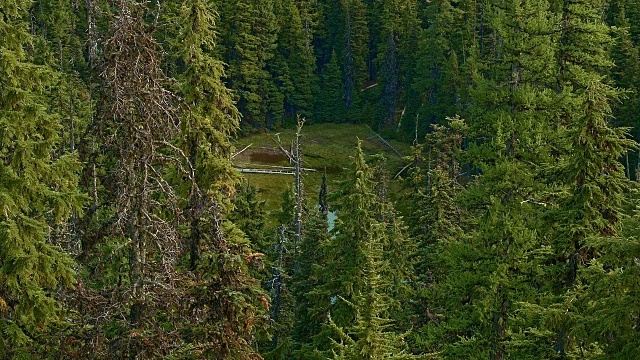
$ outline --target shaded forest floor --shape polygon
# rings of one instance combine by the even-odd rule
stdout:
[[[362,141],[364,151],[368,154],[382,154],[387,160],[387,166],[391,196],[398,193],[400,187],[399,180],[391,180],[408,162],[388,146],[366,125],[358,124],[314,124],[304,126],[301,144],[304,168],[317,170],[304,172],[304,188],[309,202],[316,204],[323,171],[327,173],[328,190],[330,193],[336,190],[339,183],[346,175],[351,165],[358,138]],[[235,144],[237,152],[252,144],[249,148],[234,157],[233,162],[236,167],[256,169],[275,170],[279,167],[288,167],[293,166],[279,148],[276,142],[278,138],[284,148],[289,150],[295,136],[295,128],[290,128],[268,133],[255,133],[238,139]],[[288,186],[293,186],[294,179],[293,175],[277,174],[264,174],[246,173],[245,176],[251,185],[259,189],[261,200],[265,201],[266,211],[271,214],[279,209],[283,193]],[[411,145],[397,141],[385,139],[392,147],[405,157],[410,155]],[[268,223],[274,218],[270,215]]]

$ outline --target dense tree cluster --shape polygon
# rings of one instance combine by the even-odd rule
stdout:
[[[634,139],[640,135],[640,0],[204,0],[147,2],[126,0],[0,0],[0,359],[62,358],[123,359],[635,359],[640,351],[640,152]],[[305,188],[299,175],[284,195],[274,225],[267,221],[263,200],[232,166],[233,137],[244,132],[296,125],[304,133],[302,118],[314,123],[365,123],[380,133],[415,143],[401,173],[403,189],[390,185],[385,158],[354,148],[353,164],[337,190],[327,186],[326,173],[320,189]],[[303,163],[304,143],[289,154],[298,171]]]

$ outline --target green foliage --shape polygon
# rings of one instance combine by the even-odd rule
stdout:
[[[328,304],[328,299],[314,296],[313,292],[326,281],[324,273],[326,251],[331,251],[328,247],[329,241],[328,223],[325,214],[312,210],[305,221],[305,230],[301,240],[299,260],[299,271],[294,273],[292,279],[292,291],[295,296],[294,324],[292,336],[296,344],[295,358],[302,359],[307,359],[311,357],[314,349],[313,336],[320,333],[322,325],[326,319],[326,314],[321,310]]]
[[[437,352],[456,335],[463,335],[465,329],[457,329],[446,321],[449,312],[465,313],[459,299],[469,296],[461,290],[469,287],[469,278],[462,278],[464,262],[457,259],[468,249],[468,237],[464,232],[462,227],[464,219],[457,198],[463,187],[458,181],[461,146],[466,127],[462,119],[450,119],[447,127],[434,124],[432,133],[427,136],[427,144],[414,147],[414,163],[415,167],[409,181],[412,191],[408,200],[416,210],[409,216],[409,223],[412,235],[418,240],[418,250],[414,262],[417,276],[416,283],[416,300],[414,304],[414,312],[428,315],[413,320],[418,330],[413,337],[414,347],[427,352]],[[427,160],[427,169],[421,168]]]
[[[334,358],[343,359],[364,358],[368,359],[389,358],[414,358],[406,352],[405,337],[394,330],[391,312],[398,300],[398,285],[409,279],[394,280],[404,274],[403,267],[407,265],[402,257],[395,256],[391,260],[384,253],[398,254],[399,248],[409,254],[401,228],[400,220],[389,217],[388,205],[376,192],[373,169],[366,164],[360,145],[355,156],[354,172],[345,184],[340,196],[340,200],[336,205],[338,219],[335,229],[335,237],[331,240],[332,248],[337,249],[337,254],[327,261],[338,277],[324,284],[331,295],[332,306],[329,310],[329,325],[336,335],[332,336]]]
[[[220,8],[222,23],[221,30],[221,44],[224,50],[224,58],[229,65],[228,77],[230,86],[239,96],[237,105],[243,116],[243,121],[255,126],[263,126],[269,128],[282,116],[283,108],[283,96],[270,75],[267,64],[274,56],[277,45],[278,23],[274,15],[274,0],[249,1],[245,0],[235,0],[221,3]]]
[[[312,94],[316,80],[314,72],[315,68],[315,56],[312,45],[309,30],[305,29],[300,12],[293,0],[286,0],[276,4],[275,16],[280,21],[276,55],[273,62],[272,70],[278,74],[273,77],[277,79],[278,90],[283,91],[285,116],[295,119],[297,114],[311,118],[313,101]]]
[[[1,27],[4,34],[0,40],[0,156],[0,206],[3,210],[0,225],[0,307],[0,353],[7,357],[26,358],[34,341],[39,339],[49,327],[59,324],[60,307],[53,295],[57,288],[70,288],[75,280],[73,260],[55,243],[70,235],[63,231],[58,240],[53,236],[56,228],[68,221],[73,211],[78,211],[84,200],[78,189],[78,172],[80,168],[76,155],[59,148],[61,123],[59,115],[50,111],[51,105],[47,92],[53,88],[58,74],[48,65],[35,65],[28,51],[35,39],[29,32],[28,14],[31,1],[9,1],[2,4],[3,19]]]
[[[233,212],[229,216],[229,220],[238,226],[247,236],[255,248],[263,252],[266,250],[265,221],[266,214],[265,209],[265,201],[259,198],[258,189],[245,180],[237,187],[237,191],[235,195]]]
[[[215,202],[228,203],[228,199],[237,180],[228,158],[231,150],[230,139],[239,127],[240,115],[233,102],[233,94],[222,81],[226,74],[222,61],[215,57],[217,12],[209,10],[207,1],[195,1],[183,5],[178,15],[179,25],[176,45],[185,67],[179,74],[184,107],[182,125],[185,153],[193,167],[191,180],[209,196],[215,196]]]
[[[249,265],[258,260],[261,254],[253,253],[245,234],[234,224],[225,219],[232,209],[231,195],[235,192],[237,177],[229,158],[231,149],[230,138],[239,125],[239,114],[233,101],[232,94],[222,81],[225,74],[222,62],[214,57],[216,14],[210,10],[206,1],[185,2],[178,17],[179,30],[177,45],[185,65],[180,77],[185,108],[182,134],[191,185],[188,195],[190,234],[191,264],[196,280],[189,289],[195,302],[190,309],[194,316],[184,324],[186,342],[196,345],[203,355],[219,359],[249,359],[257,356],[251,340],[264,321],[264,315],[260,301],[266,301],[259,285],[250,272]],[[253,201],[250,189],[244,187],[247,203]]]
[[[359,102],[359,89],[368,78],[368,72],[366,63],[368,51],[368,41],[369,35],[366,16],[366,4],[361,0],[341,0],[340,5],[341,15],[344,19],[342,24],[343,28],[342,39],[339,49],[338,54],[342,60],[343,80],[343,94],[342,99],[347,110],[350,111],[350,116],[357,118],[357,112],[354,110]]]
[[[640,252],[638,203],[639,151],[636,147],[640,117],[640,0],[262,0],[134,2],[121,0],[0,0],[0,335],[0,358],[328,359],[634,359],[639,351]],[[250,174],[245,182],[234,167],[247,167],[277,137],[286,148],[295,134],[288,126],[298,116],[326,125],[305,127],[303,164],[305,188],[321,187],[320,195],[300,206],[284,175]],[[415,140],[411,156],[404,160],[367,126],[388,137]],[[246,151],[234,153],[234,135],[253,129],[260,131],[235,143]],[[408,177],[407,187],[399,189],[393,175]],[[400,152],[408,152],[409,144],[388,140]],[[368,139],[352,154],[357,136]],[[269,165],[290,166],[285,159]],[[293,231],[301,221],[300,237]],[[88,205],[82,191],[92,195]]]
[[[346,121],[346,109],[342,100],[342,77],[335,50],[333,51],[329,61],[323,70],[320,80],[320,91],[316,100],[318,110],[317,120],[321,122],[333,122],[340,123]]]
[[[456,6],[455,2],[446,0],[442,1],[434,1],[426,5],[425,13],[429,16],[428,20],[429,25],[418,37],[416,66],[411,87],[409,102],[413,111],[417,111],[420,120],[421,132],[427,129],[428,124],[441,121],[447,116],[452,116],[462,111],[463,93],[464,89],[459,71],[460,62],[468,50],[464,48],[461,40],[470,35],[466,31],[468,25],[464,23],[464,17],[472,15],[464,12],[463,6]]]

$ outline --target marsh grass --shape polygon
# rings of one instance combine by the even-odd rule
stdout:
[[[350,169],[358,138],[362,141],[364,152],[369,155],[382,154],[387,160],[387,166],[390,178],[394,176],[407,162],[377,139],[374,132],[365,125],[353,124],[313,124],[304,126],[302,142],[303,166],[318,171],[305,173],[303,179],[306,196],[310,206],[316,206],[323,171],[327,172],[328,188],[329,192],[335,190],[338,184],[347,174]],[[279,139],[281,144],[287,149],[291,146],[295,133],[295,129],[279,129],[270,133],[255,133],[238,139],[235,145],[236,149],[243,149],[247,144],[252,146],[234,159],[234,164],[239,167],[292,166],[277,146],[274,139]],[[266,201],[266,209],[269,214],[268,224],[273,222],[272,214],[279,208],[282,193],[288,186],[293,186],[293,176],[276,174],[244,174],[250,184],[258,188],[262,199]],[[404,156],[410,154],[410,145],[397,141],[385,139]],[[390,194],[401,188],[396,181],[390,181]]]

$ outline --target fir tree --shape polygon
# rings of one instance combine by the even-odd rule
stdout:
[[[343,60],[343,93],[342,98],[346,108],[350,110],[354,104],[358,103],[360,88],[368,77],[368,72],[366,64],[366,60],[368,55],[368,31],[366,19],[366,4],[361,0],[342,0],[341,3],[342,16],[344,16],[344,21],[343,46],[340,50]]]
[[[287,187],[283,193],[279,210],[276,214],[278,227],[271,235],[272,239],[271,246],[268,252],[268,264],[271,270],[270,278],[267,282],[267,286],[270,290],[271,296],[271,315],[273,335],[266,355],[268,359],[285,359],[290,358],[294,346],[291,334],[294,322],[294,313],[295,301],[291,286],[291,280],[294,273],[294,267],[293,263],[297,260],[295,250],[297,246],[293,240],[293,229],[295,206],[295,195],[291,187]]]
[[[236,92],[239,97],[237,105],[243,116],[243,121],[255,126],[262,126],[271,127],[274,120],[281,118],[284,100],[282,94],[276,86],[267,66],[273,58],[277,45],[278,24],[274,15],[274,5],[273,0],[250,1],[244,0],[235,0],[220,4],[221,22],[224,26],[221,29],[221,39],[225,54],[224,58],[229,65],[228,75],[230,87]]]
[[[1,158],[0,193],[3,212],[0,228],[0,320],[0,353],[7,358],[28,357],[39,350],[34,341],[38,341],[50,327],[60,322],[60,308],[53,295],[57,289],[71,287],[74,282],[73,260],[52,242],[52,230],[56,225],[67,221],[73,211],[78,211],[83,199],[77,188],[79,164],[75,154],[59,149],[60,142],[61,120],[58,114],[51,113],[47,91],[53,88],[58,74],[46,65],[35,65],[28,51],[35,40],[29,32],[28,16],[32,1],[11,1],[4,3],[1,11],[3,35],[0,41],[0,107]]]
[[[192,321],[187,322],[189,334],[188,340],[206,354],[219,359],[250,359],[258,354],[252,344],[255,328],[259,325],[260,311],[256,298],[261,294],[259,286],[249,272],[248,263],[258,255],[252,253],[248,242],[243,233],[225,218],[230,212],[237,179],[230,160],[230,139],[239,125],[239,114],[233,102],[232,94],[221,81],[225,74],[222,62],[214,57],[216,13],[211,11],[206,1],[197,0],[184,4],[178,17],[179,31],[176,43],[185,66],[180,76],[185,107],[182,121],[185,152],[189,161],[191,186],[189,190],[188,211],[187,217],[190,221],[189,243],[191,268],[199,280],[192,290],[195,301],[190,310],[193,314]]]
[[[395,301],[387,287],[392,286],[391,273],[389,259],[384,257],[385,248],[400,239],[389,239],[388,225],[378,216],[383,214],[376,210],[376,197],[373,179],[373,171],[365,162],[360,144],[355,159],[355,174],[350,183],[349,189],[343,195],[343,200],[338,206],[338,215],[339,221],[336,227],[336,241],[341,242],[342,254],[342,275],[339,279],[343,287],[336,295],[336,303],[344,303],[352,314],[346,325],[339,325],[330,314],[329,323],[338,336],[333,339],[335,346],[333,359],[351,359],[355,358],[370,359],[388,358],[393,359],[410,359],[415,357],[407,353],[403,335],[397,333],[391,328],[393,321],[389,312]]]
[[[259,190],[246,180],[241,182],[237,189],[234,199],[234,206],[233,211],[228,218],[246,234],[253,245],[262,252],[266,251],[265,237],[266,229],[266,219],[265,200],[261,200],[259,194]]]
[[[381,84],[381,100],[383,107],[384,115],[378,120],[378,129],[387,127],[391,129],[396,129],[396,105],[402,94],[406,84],[410,84],[408,78],[413,75],[415,63],[414,59],[417,48],[417,40],[419,32],[419,24],[417,16],[417,3],[412,0],[396,0],[392,1],[378,1],[373,3],[379,29],[378,39],[371,35],[371,42],[376,44],[372,52],[377,55],[373,62],[377,68],[377,77]],[[370,64],[370,68],[375,67]]]
[[[301,240],[300,249],[299,271],[294,274],[292,280],[292,291],[295,297],[294,322],[292,337],[295,344],[294,359],[315,359],[313,336],[320,333],[322,325],[326,318],[326,314],[318,310],[323,308],[323,303],[327,304],[327,300],[314,296],[313,291],[322,285],[324,280],[323,272],[326,266],[324,252],[331,251],[328,247],[329,237],[328,225],[326,214],[320,211],[311,211],[309,216],[305,220],[305,231]]]
[[[619,330],[620,323],[610,321],[613,315],[619,313],[617,307],[609,308],[605,303],[611,298],[609,282],[615,271],[609,270],[609,266],[619,266],[618,261],[610,262],[608,254],[618,244],[622,218],[622,204],[628,185],[620,159],[622,155],[633,143],[627,139],[625,129],[611,127],[608,123],[612,112],[609,103],[616,95],[615,90],[602,83],[596,77],[584,93],[585,112],[573,121],[570,133],[573,146],[572,160],[568,171],[574,190],[568,200],[567,224],[571,224],[567,230],[571,236],[568,251],[568,268],[565,276],[566,284],[570,285],[561,305],[569,310],[565,318],[571,325],[565,346],[560,352],[566,349],[568,358],[575,358],[591,351],[596,355],[600,346],[608,356],[621,356],[617,353],[632,343],[626,344],[624,339],[611,340]],[[569,299],[578,300],[572,305],[566,304]],[[627,313],[629,317],[635,316]]]
[[[596,298],[588,285],[596,281],[586,276],[596,266],[591,266],[599,257],[595,244],[606,244],[617,236],[622,215],[621,201],[625,188],[624,173],[618,160],[631,143],[625,139],[625,130],[611,127],[608,123],[611,115],[611,102],[619,97],[618,91],[608,86],[602,76],[612,64],[607,54],[607,50],[610,40],[608,28],[601,19],[602,2],[571,1],[556,5],[561,14],[562,31],[560,35],[558,66],[558,96],[565,99],[557,114],[559,122],[568,126],[565,138],[570,147],[568,158],[563,168],[568,194],[562,201],[557,217],[561,222],[553,241],[556,269],[555,288],[560,297],[545,314],[550,327],[557,335],[554,347],[560,358],[594,357],[601,353],[602,345],[596,342],[587,324],[594,320],[586,306]]]
[[[125,341],[106,350],[99,348],[95,350],[123,357],[149,356],[176,346],[162,336],[165,328],[150,329],[149,325],[157,314],[176,306],[176,301],[158,301],[162,288],[162,297],[167,299],[176,294],[165,290],[178,288],[173,286],[179,278],[175,270],[179,255],[179,242],[175,219],[179,218],[180,211],[175,193],[165,177],[169,162],[177,156],[171,143],[179,132],[173,93],[166,89],[168,79],[162,71],[159,45],[152,36],[152,28],[144,21],[148,8],[143,4],[117,1],[110,19],[110,29],[104,44],[104,61],[101,75],[104,85],[100,117],[94,118],[93,129],[102,129],[98,138],[105,153],[109,155],[104,164],[109,170],[108,198],[112,203],[113,213],[107,212],[101,226],[109,229],[102,234],[102,246],[108,266],[101,268],[101,272],[94,273],[95,286],[116,294],[107,298],[97,295],[99,300],[117,309],[115,313],[103,313],[105,307],[91,307],[92,311],[82,315],[118,324],[116,343]],[[105,327],[90,336],[104,336]]]
[[[331,53],[330,61],[326,65],[322,73],[320,83],[320,91],[317,97],[317,112],[316,119],[321,122],[335,122],[340,123],[346,121],[346,109],[342,100],[342,76],[335,51]]]
[[[611,58],[616,66],[612,69],[611,77],[615,82],[616,86],[626,91],[626,93],[619,103],[613,105],[615,120],[616,118],[616,125],[621,126],[629,127],[633,129],[632,135],[636,138],[638,137],[637,129],[640,122],[638,115],[640,112],[640,47],[634,43],[630,33],[630,25],[626,13],[626,9],[624,5],[624,0],[610,5],[610,10],[612,18],[610,24],[617,27],[614,38],[615,44],[611,50]],[[626,165],[627,177],[636,180],[640,179],[638,170],[640,163],[640,156],[634,161],[629,159],[629,155],[627,152],[626,157]]]
[[[46,63],[58,71],[55,91],[57,95],[51,103],[62,117],[62,126],[60,134],[62,147],[74,151],[80,146],[82,135],[91,118],[88,89],[81,77],[87,73],[87,65],[82,53],[82,43],[83,39],[79,36],[80,28],[77,10],[72,3],[55,0],[42,0],[34,2],[33,13],[38,21],[38,27],[34,30],[39,34],[35,52],[39,62]]]
[[[559,141],[549,120],[550,95],[554,77],[547,65],[555,55],[552,39],[547,35],[554,25],[546,1],[526,0],[516,2],[498,1],[487,4],[487,29],[494,40],[481,60],[484,69],[475,80],[476,86],[470,95],[474,103],[470,111],[470,132],[477,140],[467,154],[483,174],[469,187],[464,200],[464,206],[477,224],[466,232],[471,236],[466,251],[452,252],[459,259],[461,272],[453,272],[452,284],[472,282],[471,291],[467,292],[468,314],[456,314],[448,321],[466,334],[459,343],[447,349],[456,356],[497,359],[530,356],[545,357],[544,348],[521,339],[526,335],[526,325],[519,321],[516,315],[520,303],[540,301],[536,280],[539,249],[548,250],[548,245],[540,235],[541,219],[546,209],[547,184],[536,180],[549,164],[552,145]],[[530,355],[541,349],[543,354]]]
[[[447,116],[453,116],[462,109],[458,105],[462,95],[462,87],[458,78],[459,55],[464,55],[467,50],[463,48],[461,38],[465,38],[465,15],[470,21],[475,15],[471,13],[465,13],[463,9],[448,0],[434,1],[427,5],[426,11],[429,15],[428,26],[418,37],[416,67],[410,93],[410,100],[411,108],[418,112],[423,127],[442,120]]]
[[[276,16],[281,22],[279,27],[280,31],[277,43],[278,45],[273,69],[282,73],[279,77],[281,81],[280,87],[283,88],[286,116],[296,119],[297,115],[307,116],[311,115],[313,85],[315,81],[315,58],[309,36],[304,27],[300,13],[293,0],[287,0],[279,4]]]
[[[460,300],[468,295],[462,290],[468,286],[468,278],[464,280],[459,272],[461,263],[455,260],[455,252],[465,248],[467,237],[463,232],[464,219],[461,208],[457,201],[458,195],[463,189],[458,180],[460,169],[459,163],[464,132],[466,131],[464,122],[459,118],[451,118],[447,126],[433,125],[433,132],[427,136],[427,143],[414,149],[417,153],[416,162],[423,166],[427,161],[427,169],[415,168],[410,181],[413,191],[410,201],[415,210],[410,218],[412,234],[418,241],[418,249],[414,266],[417,274],[415,313],[427,315],[418,317],[415,323],[420,331],[415,331],[414,342],[416,347],[426,352],[439,352],[456,335],[465,334],[446,320],[454,318],[454,313],[464,313],[464,306]],[[455,283],[462,280],[466,282]],[[447,333],[451,328],[453,332]]]

